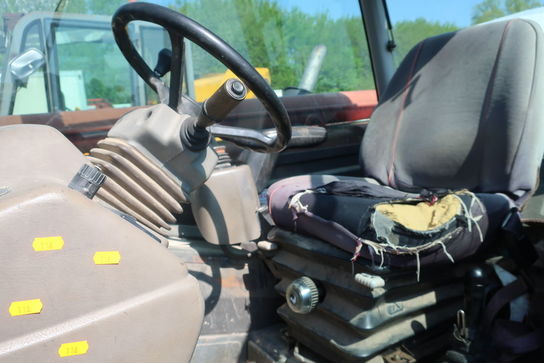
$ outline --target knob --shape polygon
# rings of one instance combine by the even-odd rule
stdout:
[[[158,57],[157,64],[155,67],[154,72],[157,77],[160,78],[170,71],[171,67],[172,57],[172,52],[170,49],[164,48],[159,52]]]
[[[196,126],[203,128],[210,126],[218,122],[223,121],[226,117],[240,102],[244,100],[247,94],[247,90],[244,84],[237,79],[231,78],[224,82],[214,94],[204,102],[201,112],[197,120]]]
[[[468,329],[475,332],[480,325],[481,320],[486,299],[486,293],[491,282],[489,272],[481,266],[474,266],[465,273],[464,308],[466,315],[466,324]]]
[[[303,276],[292,281],[287,288],[286,295],[286,302],[290,309],[295,312],[301,314],[306,314],[314,310],[319,300],[319,291],[314,281],[310,277]]]

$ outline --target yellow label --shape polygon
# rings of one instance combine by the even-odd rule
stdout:
[[[33,244],[33,249],[36,251],[41,251],[58,250],[62,249],[64,245],[64,239],[60,236],[56,236],[52,237],[39,237],[34,239]]]
[[[11,316],[16,316],[34,314],[39,314],[43,307],[43,305],[40,299],[35,299],[31,300],[28,300],[12,302],[9,308],[9,312]]]
[[[58,351],[59,356],[62,357],[86,354],[89,348],[88,342],[86,341],[81,341],[77,342],[65,343],[61,345]]]
[[[95,264],[98,265],[119,264],[121,257],[119,251],[100,251],[95,253],[93,259]]]

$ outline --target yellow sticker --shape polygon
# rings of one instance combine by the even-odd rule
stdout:
[[[89,348],[88,342],[86,341],[79,341],[77,342],[65,343],[61,345],[59,349],[58,348],[58,353],[60,357],[64,357],[77,355],[81,355],[86,354]]]
[[[121,257],[119,251],[100,251],[95,253],[93,259],[95,264],[98,265],[119,264]]]
[[[33,249],[36,251],[41,251],[58,250],[62,249],[64,245],[64,239],[60,236],[56,236],[52,237],[39,237],[34,239],[33,244]]]
[[[43,305],[40,299],[35,299],[31,300],[17,301],[11,303],[9,308],[9,312],[11,316],[16,316],[34,314],[39,314],[43,307]]]

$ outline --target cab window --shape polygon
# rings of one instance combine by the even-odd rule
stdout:
[[[109,28],[87,27],[73,25],[60,25],[54,26],[54,39],[58,69],[55,75],[58,77],[60,89],[60,109],[67,111],[82,110],[106,107],[127,107],[132,105],[132,95],[130,75],[130,70],[119,51]]]
[[[395,53],[395,58],[397,65],[403,59],[410,49],[423,39],[440,34],[454,31],[462,28],[496,19],[530,9],[543,6],[543,2],[536,0],[469,0],[461,2],[455,1],[415,0],[408,1],[402,0],[386,0],[393,25],[393,31],[397,47]]]
[[[259,0],[205,0],[201,1],[177,0],[169,3],[170,7],[181,12],[212,30],[243,55],[270,84],[279,96],[292,96],[365,90],[364,98],[370,106],[376,102],[375,87],[359,2],[354,0],[303,2],[292,0],[273,1]],[[99,108],[116,108],[154,104],[158,102],[157,96],[131,69],[117,47],[111,31],[111,14],[123,1],[113,0],[107,4],[91,1],[75,8],[68,6],[63,13],[30,13],[24,16],[46,16],[43,27],[36,27],[34,31],[47,59],[44,69],[33,74],[28,85],[33,87],[32,94],[26,88],[13,85],[11,93],[15,94],[15,107],[11,113],[30,113],[89,110]],[[197,46],[187,41],[183,92],[200,102],[210,96],[224,80],[233,76],[222,64]],[[141,22],[135,22],[129,25],[129,34],[135,45],[151,68],[155,66],[159,50],[170,47],[168,34],[158,26]],[[346,121],[335,117],[329,122]],[[36,9],[42,11],[52,11],[56,9]],[[39,101],[29,103],[29,97]],[[345,102],[351,102],[347,95]]]
[[[13,106],[13,114],[17,115],[31,113],[45,113],[49,110],[47,97],[45,71],[45,65],[43,65],[27,78],[24,83],[21,83],[17,89]],[[32,48],[40,50],[43,54],[43,37],[41,33],[41,21],[33,21],[26,29],[21,46],[21,54]]]

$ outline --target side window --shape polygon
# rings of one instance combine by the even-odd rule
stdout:
[[[141,48],[140,52],[143,58],[151,68],[155,66],[159,52],[165,48],[171,49],[170,41],[167,32],[163,29],[157,26],[149,26],[138,24],[140,25],[136,31],[136,34],[139,34]],[[159,102],[157,94],[149,87],[145,85],[143,81],[138,78],[138,82],[140,82],[140,87],[143,87],[143,96],[146,104],[156,104]],[[169,72],[163,79],[167,85],[169,83]],[[133,42],[138,45],[138,37],[134,37]]]
[[[312,5],[296,0],[243,0],[239,1],[209,0],[178,0],[169,5],[212,30],[243,55],[270,84],[279,96],[291,96],[312,93],[334,93],[357,90],[357,96],[353,99],[344,94],[338,95],[341,101],[331,100],[338,107],[355,104],[356,108],[366,101],[370,106],[376,103],[375,88],[359,2],[354,0],[323,1]],[[157,96],[132,70],[116,45],[111,30],[111,14],[123,0],[113,0],[109,3],[85,2],[90,6],[77,7],[60,15],[43,17],[45,33],[37,26],[30,30],[24,43],[40,47],[46,56],[47,66],[32,75],[26,87],[18,87],[14,113],[29,113],[86,110],[100,108],[136,106],[158,103]],[[199,101],[207,99],[233,73],[197,46],[188,42],[186,48],[186,59],[183,92]],[[155,66],[159,50],[170,47],[170,39],[163,29],[153,25],[134,22],[128,28],[135,45],[151,68]],[[320,108],[308,104],[308,112],[320,112]],[[332,122],[349,119],[339,113]],[[367,116],[355,116],[348,120],[360,119]],[[361,98],[359,90],[365,90],[365,97]]]
[[[402,0],[387,0],[388,7],[393,25],[393,31],[397,45],[395,57],[398,65],[412,47],[425,38],[440,34],[457,30],[462,28],[518,13],[533,8],[543,6],[544,2],[533,0],[467,0],[462,2],[454,1],[445,2],[441,1],[417,0],[408,1]],[[522,17],[530,17],[526,12]]]
[[[57,77],[60,88],[59,102],[61,110],[68,111],[115,107],[128,107],[133,104],[130,74],[130,68],[119,51],[109,28],[87,27],[79,25],[59,25],[54,27],[54,38],[58,70],[52,72]]]
[[[26,81],[26,84],[22,84],[17,87],[12,113],[16,115],[21,114],[44,113],[48,112],[47,91],[46,93],[45,65],[42,65],[39,69],[30,75]],[[40,30],[41,26],[41,21],[34,21],[26,30],[20,51],[21,54],[30,48],[34,48],[44,52],[43,41]]]

